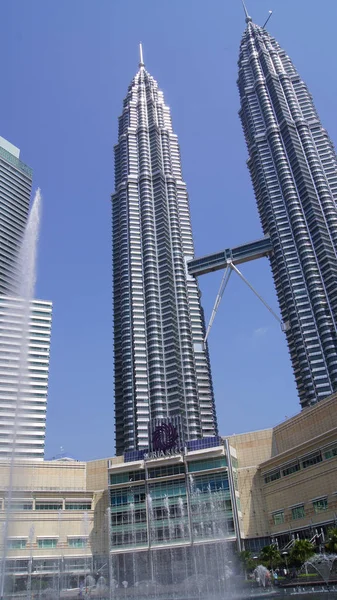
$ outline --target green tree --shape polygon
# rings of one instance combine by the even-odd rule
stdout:
[[[238,557],[246,576],[246,574],[254,569],[256,565],[250,551],[246,550],[242,551],[238,553]]]
[[[328,538],[325,547],[326,550],[331,553],[337,553],[337,527],[333,527],[328,530]]]
[[[289,562],[293,565],[299,567],[305,563],[305,561],[309,559],[315,552],[315,548],[311,542],[306,539],[301,540],[296,540],[290,551],[289,556]]]
[[[270,569],[275,569],[281,562],[281,556],[279,550],[275,544],[270,545],[266,546],[262,549],[260,553],[259,558],[262,564]]]

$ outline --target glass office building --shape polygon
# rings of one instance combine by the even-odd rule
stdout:
[[[264,233],[269,236],[272,248],[271,265],[299,395],[302,407],[310,406],[337,390],[337,213],[336,209],[337,189],[337,160],[333,145],[317,114],[311,95],[288,55],[265,29],[253,23],[246,13],[246,27],[240,47],[238,84],[241,103],[240,114],[249,154],[248,163]]]
[[[204,344],[205,330],[198,285],[195,279],[188,274],[186,264],[194,255],[188,196],[182,175],[178,140],[172,129],[170,111],[156,82],[146,70],[141,59],[138,72],[130,84],[119,121],[118,142],[115,148],[115,191],[112,198],[113,232],[114,341],[116,454],[122,454],[125,450],[149,448],[148,423],[154,419],[181,416],[185,440],[218,434],[208,352]]]
[[[20,150],[0,136],[0,295],[13,293],[17,286],[17,280],[15,274],[15,261],[20,243],[26,224],[28,217],[32,184],[32,170],[20,160]]]
[[[20,150],[0,136],[0,459],[10,457],[14,449],[15,459],[43,459],[44,455],[46,420],[52,305],[49,301],[33,300],[27,314],[27,305],[19,298],[21,288],[18,267],[19,250],[28,220],[32,185],[32,170],[20,160]]]

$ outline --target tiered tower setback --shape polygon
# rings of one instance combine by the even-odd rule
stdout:
[[[186,264],[194,255],[188,195],[182,176],[178,139],[172,128],[170,111],[156,82],[145,68],[141,51],[139,69],[130,86],[123,104],[123,112],[119,119],[118,142],[115,148],[115,191],[112,197],[113,233],[114,337],[116,454],[133,449],[143,449],[149,447],[148,424],[151,419],[181,415],[185,438],[190,439],[218,434],[208,352],[203,343],[205,333],[204,320],[198,285],[194,278],[188,275]]]
[[[263,28],[255,24],[246,11],[246,27],[240,46],[238,85],[241,103],[240,114],[249,154],[248,162],[263,230],[270,238],[272,248],[271,265],[295,376],[301,405],[307,407],[337,390],[337,212],[336,208],[337,190],[337,161],[333,144],[322,125],[307,87],[296,70],[290,58],[273,37]]]

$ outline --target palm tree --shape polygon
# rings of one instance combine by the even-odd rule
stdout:
[[[242,551],[238,553],[238,558],[241,563],[245,573],[245,577],[247,574],[247,572],[251,571],[256,567],[255,562],[252,556],[250,551],[246,550]]]
[[[328,530],[328,539],[326,545],[325,543],[325,548],[328,552],[333,553],[337,553],[337,527],[333,527]]]
[[[298,567],[305,563],[315,552],[315,547],[310,541],[306,539],[296,540],[293,545],[290,552],[289,559],[291,564]]]
[[[263,547],[261,551],[259,557],[263,565],[267,567],[272,570],[281,563],[281,556],[279,550],[275,544],[271,544],[271,545]]]

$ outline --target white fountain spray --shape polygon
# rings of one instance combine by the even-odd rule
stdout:
[[[19,319],[20,342],[19,355],[19,363],[17,369],[17,393],[15,403],[15,410],[12,433],[12,444],[9,469],[9,479],[3,535],[3,549],[0,578],[0,600],[4,595],[6,561],[8,550],[8,538],[11,515],[15,461],[17,457],[16,449],[18,432],[20,427],[20,421],[23,396],[23,388],[28,385],[28,369],[29,335],[31,308],[31,301],[34,297],[34,291],[36,279],[36,264],[41,208],[41,194],[39,188],[35,195],[34,199],[17,258],[14,271],[17,275],[17,282],[12,293],[17,299],[14,306],[8,309],[4,317],[5,329],[9,330],[13,325],[13,321]]]
[[[179,527],[180,531],[180,536],[182,540],[183,540],[185,536],[184,527],[184,519],[185,515],[184,504],[182,497],[179,497],[178,500],[178,508],[180,519]]]
[[[36,279],[37,250],[40,224],[42,199],[40,189],[37,189],[33,202],[19,252],[17,262],[18,271],[20,277],[16,289],[16,295],[29,302],[33,299],[35,287]]]

